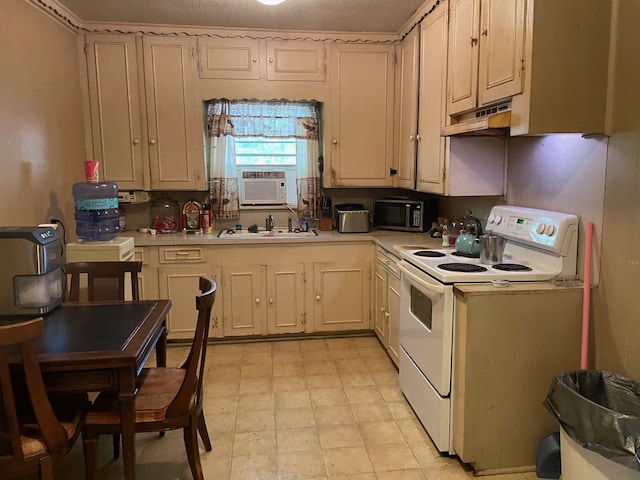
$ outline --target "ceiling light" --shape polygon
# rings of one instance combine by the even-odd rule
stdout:
[[[256,0],[259,2],[266,5],[276,5],[281,3],[285,0]]]

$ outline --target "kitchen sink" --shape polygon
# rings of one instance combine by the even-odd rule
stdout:
[[[255,232],[250,232],[247,230],[235,230],[231,229],[227,230],[221,230],[218,235],[218,238],[225,239],[235,239],[239,240],[250,239],[265,239],[272,238],[276,239],[299,238],[303,238],[316,237],[318,233],[314,230],[309,230],[308,232],[298,231],[289,232],[287,228],[279,228],[277,227],[270,231],[263,229],[259,229]]]

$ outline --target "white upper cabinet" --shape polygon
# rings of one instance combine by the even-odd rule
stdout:
[[[508,129],[511,135],[559,133],[598,133],[604,131],[610,22],[611,18],[611,0],[451,0],[448,53],[447,112],[451,118],[450,125],[444,126],[443,135],[452,135],[495,127]]]
[[[415,188],[416,156],[416,140],[418,124],[418,92],[419,70],[420,38],[420,31],[416,28],[410,32],[400,45],[399,49],[397,70],[399,74],[397,89],[397,98],[396,107],[398,111],[398,127],[396,147],[398,161],[397,165],[396,186],[411,189]]]
[[[313,41],[265,40],[245,38],[200,38],[198,42],[199,60],[199,78],[217,79],[257,80],[264,77],[268,80],[303,81],[325,81],[326,62],[324,42]]]
[[[91,126],[91,144],[94,158],[100,162],[101,178],[117,183],[119,189],[169,190],[206,190],[203,134],[204,126],[202,103],[196,97],[193,84],[195,73],[195,40],[187,37],[138,36],[121,34],[87,34],[86,39],[87,72]]]
[[[324,187],[390,187],[394,183],[390,172],[393,161],[393,142],[394,56],[395,48],[391,45],[347,44],[333,43],[329,49],[329,69],[330,95],[325,110],[325,154]]]

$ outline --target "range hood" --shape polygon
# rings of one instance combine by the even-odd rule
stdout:
[[[452,124],[446,126],[441,129],[441,136],[470,135],[498,135],[503,136],[508,135],[511,124],[511,103],[504,103],[502,104],[485,108],[468,113],[452,117]]]

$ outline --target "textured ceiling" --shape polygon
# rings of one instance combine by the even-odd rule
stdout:
[[[265,6],[254,0],[57,0],[84,22],[149,24],[247,28],[257,28],[271,30],[340,31],[349,32],[396,33],[410,16],[423,4],[425,0],[286,0],[281,5]]]

